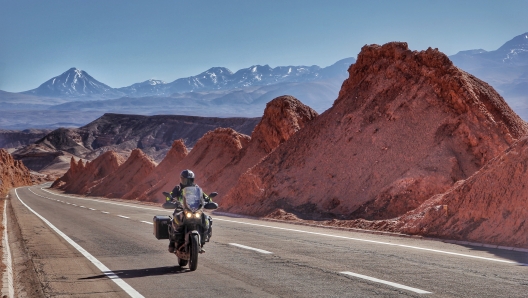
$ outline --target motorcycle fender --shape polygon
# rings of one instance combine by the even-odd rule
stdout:
[[[188,233],[189,237],[188,240],[190,243],[190,236],[195,235],[199,236],[198,237],[198,243],[201,243],[201,238],[200,233],[196,230],[194,230]]]

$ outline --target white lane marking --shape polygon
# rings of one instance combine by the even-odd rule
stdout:
[[[76,206],[77,206],[79,205],[73,204],[71,205]]]
[[[263,227],[274,229],[303,233],[337,238],[358,241],[379,244],[397,247],[414,249],[419,250],[438,253],[464,257],[484,260],[504,263],[511,264],[515,264],[519,265],[528,266],[528,264],[513,261],[491,258],[458,253],[433,249],[414,246],[399,244],[385,242],[351,237],[320,233],[279,227],[270,226],[258,224],[235,221],[223,219],[217,217],[213,220],[223,221],[242,224]]]
[[[81,208],[86,208],[88,207],[82,206],[78,206]]]
[[[109,214],[109,212],[104,211],[100,211],[105,214]]]
[[[407,290],[412,291],[419,294],[430,294],[433,292],[430,292],[415,288],[396,283],[379,279],[372,277],[351,272],[339,272],[342,274],[351,276],[371,281],[388,285],[398,288],[404,289]]]
[[[122,218],[129,219],[129,217],[121,215],[117,215],[117,216]]]
[[[245,249],[256,251],[265,254],[271,254],[273,253],[265,250],[264,250],[251,247],[235,243],[229,243],[230,245]]]
[[[96,211],[96,209],[92,208],[88,208],[89,210]]]
[[[142,221],[140,222],[148,224],[153,225],[153,223],[151,222],[146,221]]]
[[[12,263],[12,259],[9,244],[7,230],[7,211],[6,213],[7,205],[7,200],[5,200],[4,206],[3,221],[4,231],[3,235],[2,244],[4,252],[3,261],[6,267],[6,271],[4,273],[4,279],[7,278],[7,285],[4,283],[2,291],[7,287],[7,297],[14,298],[14,287],[13,278]]]
[[[144,296],[139,293],[127,283],[121,279],[113,272],[107,267],[83,248],[75,242],[46,219],[31,208],[25,203],[21,200],[17,193],[17,189],[15,189],[15,193],[18,199],[24,206],[38,217],[44,222],[53,230],[71,245],[76,249],[110,279],[114,282],[129,295],[134,298],[144,298]]]
[[[463,257],[471,258],[490,261],[497,262],[527,266],[528,264],[512,261],[493,258],[483,257],[471,255],[439,250],[420,247],[407,245],[384,242],[351,237],[341,236],[300,230],[285,228],[269,226],[265,225],[242,222],[223,219],[216,217],[215,220],[223,221],[242,224],[249,225],[264,227],[275,229],[318,235],[338,238],[372,243],[413,249],[456,256]],[[54,195],[61,196],[83,200],[95,201],[104,203],[109,204],[122,206],[139,209],[159,211],[164,209],[159,208],[153,208],[143,207],[117,203],[94,199],[82,198],[60,195],[41,188],[44,191]]]

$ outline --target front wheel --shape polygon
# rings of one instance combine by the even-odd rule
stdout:
[[[191,236],[191,245],[190,254],[189,267],[191,271],[195,271],[197,269],[198,263],[198,256],[200,249],[200,245],[199,241],[198,236],[199,235],[193,234]]]

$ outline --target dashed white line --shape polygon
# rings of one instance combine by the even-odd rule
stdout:
[[[374,282],[385,284],[390,286],[415,292],[415,293],[422,294],[431,294],[431,292],[430,292],[415,288],[392,282],[383,280],[368,276],[355,273],[346,271],[347,272],[339,272],[342,274],[359,278],[367,280]]]
[[[129,217],[121,215],[117,215],[117,216],[122,218],[129,219]]]
[[[256,251],[265,254],[271,254],[273,253],[265,250],[264,250],[247,246],[235,243],[229,243],[230,245],[245,249],[250,250]]]
[[[470,258],[485,260],[503,263],[521,265],[528,266],[528,264],[512,261],[493,258],[484,257],[471,255],[452,252],[420,247],[401,244],[378,241],[358,238],[343,236],[321,233],[301,230],[279,227],[250,223],[230,220],[219,218],[215,218],[215,220],[236,223],[254,226],[264,227],[274,229],[303,233],[314,235],[324,236],[357,241],[378,244],[391,246],[404,248],[413,249],[424,251],[444,254],[463,257]]]
[[[78,206],[81,208],[86,208],[88,207],[82,206]]]
[[[104,211],[100,211],[102,212],[100,213],[109,214],[109,212]]]
[[[130,296],[136,298],[142,298],[145,297],[138,292],[127,283],[121,279],[112,271],[92,255],[87,251],[75,242],[69,237],[57,228],[50,222],[45,218],[39,214],[22,201],[18,195],[16,188],[15,193],[18,199],[27,209],[33,213],[49,226],[53,230],[71,245],[75,248],[82,254],[90,261],[102,272],[110,279],[114,282]]]
[[[96,211],[96,209],[92,208],[88,208],[89,210]]]
[[[142,221],[140,222],[148,224],[153,225],[153,223],[151,222],[146,221]]]

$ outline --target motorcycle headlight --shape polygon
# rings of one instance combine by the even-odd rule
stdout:
[[[191,218],[193,214],[191,212],[187,212],[185,213],[187,218]]]
[[[201,212],[198,212],[193,215],[197,218],[200,218],[201,216]]]

